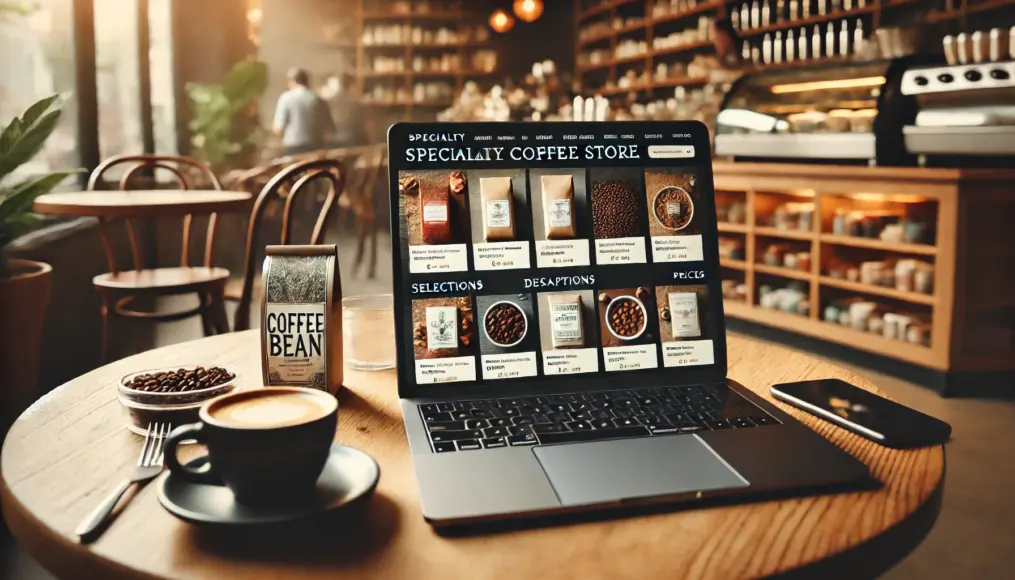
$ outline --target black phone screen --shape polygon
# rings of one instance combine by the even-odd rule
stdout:
[[[949,424],[838,379],[816,380],[781,384],[771,387],[774,393],[785,395],[785,401],[796,405],[794,400],[804,403],[801,407],[808,411],[807,406],[816,407],[850,424],[861,427],[854,431],[886,444],[928,444],[947,440],[951,430]]]

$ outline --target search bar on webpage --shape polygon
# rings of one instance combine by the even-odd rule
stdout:
[[[648,147],[648,153],[650,158],[693,158],[695,154],[695,150],[694,146],[688,145],[652,145]]]

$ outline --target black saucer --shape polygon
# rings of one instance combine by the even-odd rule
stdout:
[[[349,506],[373,493],[380,476],[379,467],[372,457],[359,450],[333,443],[330,456],[318,481],[315,496],[297,504],[265,507],[252,507],[236,503],[231,491],[224,486],[191,483],[167,471],[158,484],[158,498],[163,507],[176,516],[190,523],[235,526],[244,526],[287,523],[313,517]],[[205,456],[189,461],[187,466],[198,469],[206,462]]]

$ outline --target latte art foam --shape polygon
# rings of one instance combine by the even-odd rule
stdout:
[[[213,418],[229,426],[261,428],[294,425],[311,421],[327,415],[329,411],[313,396],[300,393],[282,392],[271,393],[228,401],[212,409],[210,413]]]

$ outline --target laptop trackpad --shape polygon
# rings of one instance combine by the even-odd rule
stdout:
[[[576,505],[617,501],[625,499],[748,486],[748,482],[716,455],[708,446],[694,435],[604,441],[541,447],[532,449],[563,505]]]

